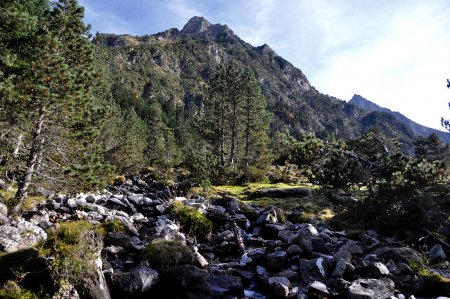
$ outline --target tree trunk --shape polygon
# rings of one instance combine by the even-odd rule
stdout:
[[[22,133],[20,133],[18,137],[17,143],[15,148],[13,152],[13,158],[16,158],[18,156],[20,148],[22,145],[24,137]]]
[[[35,171],[35,167],[42,153],[44,139],[42,135],[43,126],[45,122],[45,109],[42,109],[39,117],[36,122],[34,131],[33,136],[33,140],[28,159],[27,161],[25,174],[19,183],[19,187],[17,192],[15,196],[16,202],[16,206],[12,210],[12,214],[17,214],[21,209],[24,200],[26,196],[27,192],[32,180],[32,177]]]

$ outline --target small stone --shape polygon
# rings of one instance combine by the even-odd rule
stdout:
[[[314,281],[309,287],[309,293],[312,294],[318,293],[324,295],[329,295],[329,292],[326,286],[326,285],[321,282],[317,281]]]
[[[288,278],[284,277],[270,277],[268,281],[269,285],[273,284],[274,283],[279,283],[288,287],[288,288],[292,287],[291,283]]]
[[[86,195],[85,201],[88,203],[95,203],[96,199],[93,195],[88,195],[87,197]]]
[[[287,298],[287,297],[289,294],[289,289],[287,286],[277,282],[270,284],[271,288],[271,291],[275,298]]]

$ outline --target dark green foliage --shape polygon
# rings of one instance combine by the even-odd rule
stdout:
[[[242,70],[234,60],[227,62],[222,62],[211,80],[207,99],[206,97],[201,126],[201,134],[209,145],[213,158],[210,169],[212,170],[211,177],[215,182],[234,182],[239,181],[243,182],[262,178],[270,165],[271,156],[268,150],[268,135],[269,117],[265,110],[265,104],[259,86],[251,72]]]
[[[62,189],[69,191],[94,188],[102,185],[110,169],[103,161],[95,141],[100,131],[104,110],[94,98],[93,85],[98,79],[98,73],[95,68],[88,30],[83,21],[83,10],[75,0],[63,0],[50,4],[46,1],[29,1],[27,5],[22,1],[1,3],[8,6],[0,11],[0,18],[9,18],[12,14],[19,19],[8,21],[7,28],[1,27],[0,38],[6,40],[0,51],[0,60],[5,62],[7,72],[1,76],[6,76],[0,85],[2,104],[0,110],[0,122],[10,124],[23,138],[23,142],[17,142],[17,147],[25,153],[14,157],[23,161],[21,165],[17,198],[17,212],[31,184],[45,188]],[[22,24],[21,19],[30,21]]]
[[[186,233],[194,236],[200,239],[205,239],[210,233],[212,229],[212,222],[205,217],[200,211],[196,209],[178,202],[174,202],[171,206],[169,211],[172,216],[180,222],[181,230]]]
[[[446,171],[441,164],[431,163],[421,159],[414,158],[410,158],[401,154],[397,154],[392,156],[386,157],[377,177],[369,187],[371,196],[367,201],[364,208],[366,211],[366,221],[382,229],[390,229],[417,228],[426,227],[430,224],[422,203],[424,191],[429,187],[435,185],[442,179],[446,179]]]
[[[336,150],[334,150],[329,153],[320,166],[315,166],[314,171],[314,179],[322,185],[342,190],[349,191],[353,187],[358,185],[363,177],[362,172],[363,172],[363,168],[360,162],[353,158],[347,156]]]
[[[325,153],[325,145],[323,141],[316,137],[311,135],[306,135],[308,136],[303,136],[299,142],[294,142],[290,154],[290,162],[294,163],[300,167],[311,168],[317,161],[321,159]]]
[[[185,264],[189,264],[193,263],[193,251],[189,248],[178,241],[156,240],[149,245],[144,249],[143,254],[143,259],[147,260],[150,264],[153,269],[163,270],[167,270],[173,267]]]
[[[416,157],[421,159],[425,159],[430,162],[440,161],[448,164],[450,157],[450,146],[447,144],[443,144],[437,135],[434,133],[426,138],[422,136],[415,138],[413,142],[414,146],[414,153]]]

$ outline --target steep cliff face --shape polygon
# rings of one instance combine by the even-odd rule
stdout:
[[[202,17],[194,17],[180,30],[174,28],[152,35],[141,36],[98,34],[94,40],[96,44],[104,47],[105,63],[109,66],[112,79],[117,87],[132,92],[136,98],[145,101],[156,99],[175,102],[190,109],[201,103],[205,88],[218,63],[223,59],[233,59],[243,66],[252,69],[261,85],[263,94],[267,102],[267,107],[274,115],[272,125],[272,130],[287,128],[295,136],[305,133],[314,133],[320,137],[333,136],[348,138],[356,137],[377,121],[366,117],[363,124],[363,117],[367,114],[364,110],[336,98],[321,94],[312,86],[302,71],[280,56],[266,44],[255,48],[241,39],[226,25],[212,24]],[[396,120],[387,118],[388,125],[392,130],[391,134],[408,143],[411,139],[411,133]]]

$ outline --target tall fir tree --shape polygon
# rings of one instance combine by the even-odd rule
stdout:
[[[84,10],[78,4],[76,0],[61,0],[49,6],[48,11],[36,16],[37,33],[32,41],[22,41],[29,49],[27,56],[29,67],[20,69],[8,81],[8,88],[3,88],[2,115],[14,119],[20,124],[25,126],[29,136],[28,156],[22,175],[19,179],[16,197],[17,204],[13,212],[19,211],[32,182],[40,181],[66,189],[70,187],[91,188],[102,182],[98,174],[104,171],[101,159],[96,153],[94,141],[98,134],[103,111],[94,105],[93,84],[98,76],[94,68],[93,54],[89,38],[88,28],[83,23]]]
[[[222,182],[239,181],[245,181],[249,179],[256,179],[255,175],[260,177],[267,169],[270,164],[271,157],[268,147],[268,138],[267,133],[270,121],[265,108],[265,102],[262,96],[260,87],[253,74],[240,68],[237,62],[231,61],[221,63],[211,81],[203,113],[203,121],[201,126],[202,134],[207,142],[214,158],[211,167],[213,180]]]

